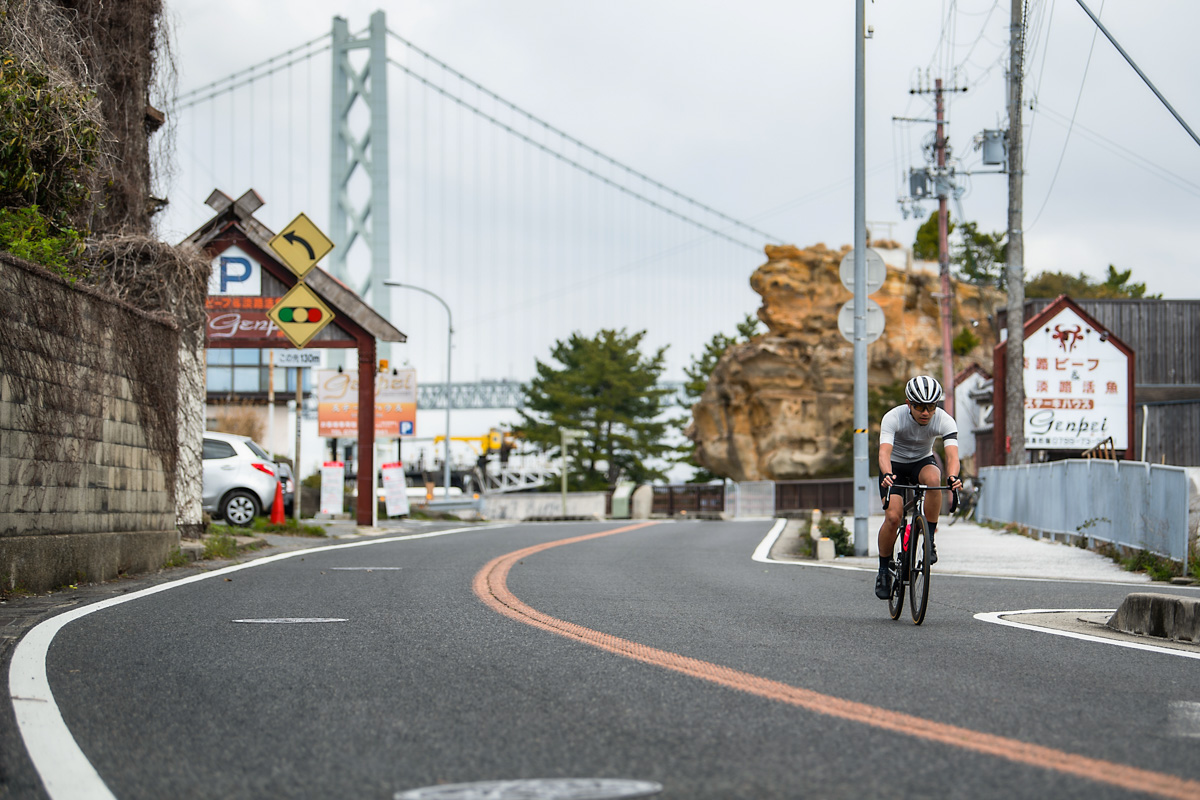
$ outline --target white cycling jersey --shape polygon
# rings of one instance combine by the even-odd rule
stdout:
[[[894,408],[885,414],[881,422],[880,443],[893,445],[892,456],[893,462],[909,463],[919,461],[933,454],[933,443],[938,436],[942,436],[944,447],[957,447],[957,426],[953,417],[940,408],[936,408],[929,424],[922,426],[914,419],[908,406],[905,404]]]

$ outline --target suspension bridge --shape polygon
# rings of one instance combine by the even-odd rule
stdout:
[[[658,181],[507,99],[388,28],[384,12],[376,12],[366,29],[352,32],[346,21],[335,17],[331,32],[175,97],[176,150],[184,177],[171,192],[175,227],[196,227],[210,215],[201,202],[215,186],[235,195],[252,186],[267,202],[259,217],[284,221],[303,210],[328,232],[337,246],[327,267],[410,336],[390,354],[393,364],[418,367],[422,409],[441,407],[449,395],[455,408],[513,407],[520,383],[534,374],[535,359],[548,360],[552,345],[577,331],[589,336],[604,328],[646,331],[643,354],[667,346],[665,379],[677,388],[685,367],[716,332],[732,333],[736,324],[760,304],[747,279],[764,260],[763,246],[785,240]],[[426,297],[382,286],[388,280],[412,284],[444,298],[453,313],[454,375],[449,393],[446,386],[446,312]]]

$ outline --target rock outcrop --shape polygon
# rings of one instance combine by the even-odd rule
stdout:
[[[753,273],[750,286],[764,298],[757,315],[770,330],[752,341],[731,347],[718,363],[699,402],[692,409],[693,419],[685,434],[698,445],[695,459],[709,470],[735,480],[775,480],[809,478],[826,472],[836,459],[834,450],[840,436],[851,428],[853,420],[853,348],[837,329],[839,307],[853,296],[840,282],[838,267],[849,246],[834,251],[820,244],[803,249],[792,246],[766,247],[767,262]],[[881,338],[868,346],[868,383],[873,389],[925,372],[941,378],[941,339],[937,293],[940,286],[935,264],[913,266],[907,252],[893,242],[873,243],[890,267],[883,287],[872,296],[885,312],[885,329]],[[956,369],[976,361],[990,371],[992,348],[998,341],[991,315],[1004,296],[999,292],[952,281],[954,333],[970,326],[980,342],[968,355],[955,358]]]

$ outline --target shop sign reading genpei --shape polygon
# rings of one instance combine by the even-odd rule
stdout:
[[[1127,450],[1132,444],[1128,441],[1130,385],[1129,355],[1116,345],[1109,335],[1066,305],[1026,337],[1024,342],[1025,428],[1025,447],[1031,450],[1086,450],[1111,437],[1114,449]]]

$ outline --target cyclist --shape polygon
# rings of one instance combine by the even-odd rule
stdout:
[[[941,486],[941,474],[932,450],[934,439],[941,435],[946,454],[947,484],[956,491],[960,486],[957,429],[955,419],[936,405],[943,397],[942,386],[933,378],[925,374],[910,379],[905,386],[906,404],[893,408],[884,415],[881,424],[878,460],[880,471],[880,493],[882,499],[893,484]],[[876,597],[888,599],[891,589],[889,566],[898,528],[902,517],[903,497],[898,493],[890,497],[885,513],[885,519],[878,533],[879,567],[875,588]],[[929,525],[929,535],[932,544],[941,505],[941,492],[931,492],[926,495],[924,508]],[[935,547],[930,563],[938,561]]]

